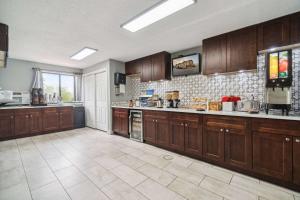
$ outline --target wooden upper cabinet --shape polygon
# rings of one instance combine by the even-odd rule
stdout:
[[[292,15],[291,15],[290,19],[291,39],[291,44],[300,43],[300,12],[296,13]]]
[[[170,59],[170,54],[166,52],[163,52],[159,53],[152,55],[152,81],[164,80],[165,79],[170,79],[171,73],[170,74],[171,70],[170,62],[171,58]]]
[[[300,186],[300,137],[294,137],[293,144],[293,182],[298,185]]]
[[[229,72],[233,72],[241,70],[247,70],[256,69],[257,67],[257,27],[255,26],[250,26],[252,27],[248,27],[232,32],[228,33],[227,38],[227,66],[226,71]]]
[[[292,145],[293,141],[291,136],[279,135],[275,134],[271,134],[264,132],[253,132],[253,170],[258,173],[261,174],[286,181],[292,181],[292,166],[293,150]]]
[[[0,138],[4,138],[13,136],[14,134],[14,112],[10,110],[1,110],[0,117]]]
[[[217,73],[225,73],[226,71],[226,54],[227,48],[226,50],[227,35],[221,35],[219,36],[218,36],[203,40],[203,53],[202,62],[203,70],[203,74],[206,75]]]
[[[4,24],[0,23],[0,50],[3,51],[8,51],[8,26]]]
[[[135,60],[131,61],[125,63],[125,74],[127,75],[131,75],[140,74],[141,72],[141,60],[137,59],[139,60]]]
[[[278,47],[290,44],[290,17],[288,16],[284,16],[286,17],[283,17],[268,21],[258,25],[258,51],[263,50],[275,47]]]
[[[152,81],[152,60],[151,56],[150,56],[143,58],[141,62],[142,69],[141,78],[141,82],[147,82]]]

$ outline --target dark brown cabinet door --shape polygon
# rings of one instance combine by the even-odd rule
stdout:
[[[256,26],[252,26],[250,27],[244,28],[227,34],[227,72],[233,72],[241,70],[247,70],[256,69],[257,67],[257,28]]]
[[[0,138],[4,138],[9,137],[14,135],[14,113],[9,111],[1,111],[2,113],[0,115]]]
[[[170,133],[169,142],[169,147],[173,148],[175,150],[180,151],[184,151],[184,147],[185,127],[185,122],[180,120],[173,120],[171,121],[170,122],[170,130],[169,135]]]
[[[298,185],[300,186],[300,137],[294,137],[293,146],[293,182]]]
[[[203,154],[206,158],[217,161],[222,162],[224,162],[224,129],[222,128],[214,127],[205,127],[203,133]]]
[[[62,108],[59,110],[60,120],[59,118],[60,124],[60,128],[63,129],[68,129],[73,128],[74,124],[74,119],[73,108],[69,107],[65,107],[67,108]]]
[[[222,35],[203,40],[203,60],[202,58],[203,74],[205,75],[217,73],[225,73],[226,71],[226,48],[227,36],[225,35]]]
[[[152,80],[152,63],[151,56],[147,57],[146,57],[142,59],[142,67],[141,82],[148,82]]]
[[[145,116],[144,119],[144,139],[146,142],[155,143],[156,143],[156,125],[155,118],[149,117],[150,116]]]
[[[292,181],[292,137],[288,136],[272,134],[261,132],[253,132],[253,169],[255,172],[286,181]]]
[[[160,53],[159,53],[152,55],[152,81],[164,80],[165,79],[170,79],[171,66],[170,63],[171,57],[170,59],[170,54],[166,52],[162,52]]]
[[[44,130],[42,130],[43,121],[42,114],[41,110],[36,110],[38,111],[33,111],[29,112],[30,122],[30,132],[31,134],[36,133],[40,133]]]
[[[30,134],[30,116],[27,112],[22,110],[18,110],[18,111],[15,115],[15,132],[14,130],[15,135],[25,135]]]
[[[199,122],[186,122],[185,125],[185,152],[189,154],[193,154],[198,156],[202,155],[202,126],[199,126]]]
[[[259,25],[258,26],[258,50],[262,50],[287,45],[290,43],[290,20],[289,16],[285,16],[287,17],[283,17],[266,22]]]
[[[239,129],[227,128],[223,131],[225,131],[225,161],[230,164],[230,165],[235,166],[240,168],[249,169],[252,167],[252,152],[251,131],[248,129]]]
[[[57,108],[45,108],[43,111],[43,119],[44,117],[43,124],[43,130],[46,131],[54,131],[59,130],[60,124],[60,120],[59,112]]]
[[[134,60],[132,61],[126,62],[125,65],[125,71],[126,75],[132,75],[141,73],[141,67],[142,69],[141,62],[140,60]]]
[[[120,112],[119,115],[119,127],[120,125],[119,129],[119,133],[125,135],[123,136],[128,136],[129,132],[129,120],[128,111],[122,111],[124,112]]]
[[[291,16],[291,20],[290,18],[291,25],[290,23],[291,29],[291,44],[300,43],[300,12],[297,13],[292,15]]]
[[[168,146],[169,142],[169,127],[168,120],[166,119],[156,119],[156,143],[159,145],[164,146]]]
[[[118,133],[120,130],[119,131],[120,127],[120,123],[119,116],[120,114],[117,109],[113,109],[113,115],[112,113],[113,119],[113,123],[112,121],[113,127],[113,132]]]
[[[0,50],[5,51],[9,50],[8,49],[8,26],[4,24],[0,23]]]

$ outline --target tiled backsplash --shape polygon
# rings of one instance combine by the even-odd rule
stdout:
[[[189,104],[193,97],[205,97],[214,100],[220,100],[221,97],[225,95],[237,95],[242,97],[242,99],[250,99],[252,95],[257,100],[264,102],[265,78],[265,56],[260,54],[257,58],[258,62],[258,69],[253,71],[245,72],[240,72],[232,74],[213,75],[209,76],[197,75],[176,77],[172,77],[172,81],[163,81],[147,83],[141,83],[139,77],[129,77],[127,81],[127,90],[133,99],[138,99],[142,90],[150,89],[154,89],[156,94],[164,98],[166,91],[178,90],[180,93],[181,104]],[[292,91],[293,101],[293,109],[300,110],[300,91],[299,93],[300,85],[300,49],[295,49],[293,52],[293,82]]]

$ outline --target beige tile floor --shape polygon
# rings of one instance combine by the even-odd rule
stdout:
[[[188,199],[195,200],[300,200],[300,193],[296,192],[228,170],[186,157],[161,149],[145,144],[140,143],[121,137],[104,133],[93,129],[85,128],[15,140],[0,142],[0,200],[77,200],[110,200],[141,200],[145,199],[166,200]]]

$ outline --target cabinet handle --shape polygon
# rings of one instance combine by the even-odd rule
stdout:
[[[181,123],[181,126],[184,126],[184,123]]]
[[[159,120],[156,120],[156,124],[158,121]]]
[[[185,126],[186,127],[189,125],[186,123]]]
[[[297,143],[300,143],[300,139],[295,139],[296,144]]]
[[[29,118],[29,116],[27,115],[24,117]]]
[[[223,129],[221,127],[220,131],[223,132]]]
[[[32,116],[34,115],[30,115],[30,118],[34,117]]]
[[[285,140],[287,142],[291,141],[290,140],[290,138],[286,137]]]
[[[224,130],[227,132],[225,133],[229,133],[229,129]]]
[[[155,120],[152,121],[155,122]]]
[[[12,119],[15,117],[13,116],[9,117]]]

